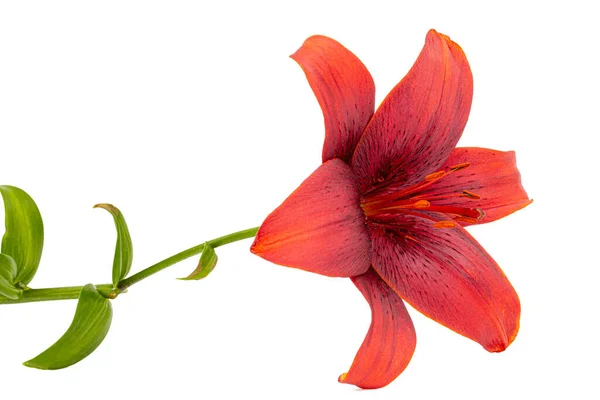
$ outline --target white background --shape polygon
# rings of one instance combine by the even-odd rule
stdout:
[[[471,116],[460,144],[516,151],[525,189],[535,201],[530,207],[496,223],[470,229],[503,268],[520,295],[523,310],[520,335],[506,353],[494,354],[411,310],[419,342],[411,364],[399,378],[383,390],[365,391],[337,383],[337,376],[348,369],[369,327],[370,308],[349,280],[328,278],[273,265],[248,253],[249,240],[219,249],[219,266],[205,282],[177,282],[196,266],[191,259],[143,282],[115,301],[112,330],[97,351],[78,365],[61,371],[37,371],[19,365],[51,345],[71,323],[75,301],[0,306],[0,396],[63,398],[160,398],[415,399],[598,398],[598,256],[598,143],[599,82],[597,14],[588,2],[471,2],[259,2],[5,1],[0,4],[0,183],[19,186],[30,193],[43,213],[46,236],[43,258],[33,288],[110,282],[115,233],[111,216],[91,207],[98,202],[112,202],[125,213],[135,245],[134,272],[204,240],[256,225],[319,165],[323,135],[322,114],[300,68],[288,57],[312,34],[326,34],[343,43],[362,59],[376,79],[378,103],[413,65],[430,27],[448,35],[464,48],[474,73],[475,93]]]

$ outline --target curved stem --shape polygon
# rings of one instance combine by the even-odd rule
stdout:
[[[204,244],[200,244],[172,256],[141,271],[121,281],[117,287],[120,291],[123,291],[134,284],[170,266],[202,252],[204,248]],[[208,241],[213,248],[248,238],[254,237],[258,231],[258,227],[256,227],[227,235]]]
[[[205,244],[203,243],[178,253],[143,270],[121,281],[115,289],[112,284],[101,284],[96,286],[101,293],[107,297],[113,298],[117,295],[136,283],[168,267],[202,252]],[[31,302],[60,300],[77,299],[83,286],[66,287],[35,289],[24,289],[22,298],[15,300],[7,299],[0,295],[0,304],[15,304]],[[258,231],[257,227],[226,235],[207,242],[214,248],[238,241],[254,237]]]

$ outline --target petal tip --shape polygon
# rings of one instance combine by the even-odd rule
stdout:
[[[377,385],[369,386],[371,385],[364,385],[364,382],[363,382],[352,380],[356,378],[354,378],[350,380],[348,380],[348,372],[346,372],[341,374],[338,378],[338,383],[353,385],[363,390],[376,389],[386,385],[379,386]]]
[[[486,350],[491,353],[499,353],[505,351],[509,346],[512,342],[512,340],[505,340],[507,341],[498,342],[485,346],[484,345],[485,351]]]
[[[426,37],[426,41],[432,41],[436,39],[443,39],[447,41],[449,41],[450,40],[448,36],[445,35],[440,33],[434,29],[430,29],[427,34]]]
[[[319,41],[324,42],[330,41],[333,42],[334,40],[326,36],[320,35],[312,35],[306,39],[303,43],[294,53],[289,56],[291,58],[295,61],[299,63],[301,62],[302,53],[306,51],[306,48],[313,46],[317,46]]]
[[[499,353],[504,351],[513,343],[517,336],[520,328],[520,319],[518,315],[515,322],[514,320],[514,326],[510,332],[505,330],[503,335],[502,340],[489,343],[484,346],[485,350],[491,353]]]
[[[339,383],[349,383],[347,382],[346,382],[347,374],[346,372],[339,375],[338,380]]]
[[[427,36],[439,35],[439,33],[434,29],[430,29],[427,34]]]
[[[462,48],[447,35],[439,32],[434,29],[430,29],[427,34],[426,39],[426,43],[432,43],[439,39],[444,41],[439,43],[445,43],[449,49],[463,53]]]
[[[299,58],[299,52],[301,52],[302,48],[302,47],[292,54],[289,57],[298,63],[300,63]]]

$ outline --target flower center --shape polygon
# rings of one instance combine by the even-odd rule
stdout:
[[[484,211],[480,208],[446,205],[436,205],[435,202],[452,198],[464,198],[478,201],[481,197],[477,194],[466,190],[441,194],[435,194],[434,192],[424,193],[424,189],[436,182],[444,179],[453,173],[470,167],[470,163],[466,162],[451,167],[447,170],[443,170],[427,175],[424,180],[413,185],[398,190],[376,191],[366,194],[361,201],[361,206],[367,217],[376,219],[386,215],[401,213],[413,215],[429,219],[435,222],[434,226],[438,228],[451,228],[456,226],[456,222],[478,223],[485,215]],[[446,214],[453,220],[440,221],[427,212],[434,212]]]

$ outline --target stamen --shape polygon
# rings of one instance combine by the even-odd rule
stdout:
[[[457,226],[456,222],[452,221],[438,221],[434,223],[434,228],[454,228]]]
[[[412,200],[415,200],[423,198],[428,198],[426,199],[430,201],[433,200],[438,200],[442,199],[442,200],[455,197],[466,197],[461,193],[453,193],[447,194],[449,193],[442,194],[435,196],[433,196],[429,193],[424,193],[426,194],[421,194],[414,196],[411,197]]]
[[[408,215],[418,217],[423,219],[427,219],[433,222],[438,221],[434,217],[424,212],[402,209],[404,210],[396,210],[396,212],[388,212],[374,215],[374,217],[370,222],[379,223],[383,225],[389,223],[393,223],[397,222],[396,214]]]
[[[434,181],[439,179],[446,175],[446,172],[442,170],[434,173],[432,173],[430,174],[425,177],[425,181]]]
[[[481,196],[475,193],[465,190],[463,190],[462,193],[463,197],[468,197],[468,198],[477,200],[481,199]]]
[[[461,215],[459,215],[453,218],[455,221],[471,223],[472,224],[478,224],[481,219],[485,217],[485,213],[482,209],[478,208],[474,209],[478,214],[479,215],[475,218]]]
[[[366,215],[368,216],[383,212],[398,212],[399,210],[414,209],[424,209],[430,207],[430,202],[426,200],[420,200],[413,203],[407,203],[400,201],[395,204],[391,204],[385,207],[381,206],[377,207],[377,203],[373,203],[365,205],[363,205],[363,209]]]
[[[480,214],[477,216],[477,220],[480,220],[486,216],[485,212],[480,208],[476,208],[475,210]]]
[[[451,167],[450,168],[451,172],[455,172],[460,170],[465,169],[471,166],[471,163],[469,162],[464,162]]]
[[[430,202],[426,200],[419,200],[413,204],[414,207],[418,209],[428,208],[430,206]]]
[[[435,205],[431,205],[427,211],[439,212],[447,214],[451,214],[464,217],[480,219],[483,212],[481,209],[477,209],[465,207],[453,206]]]
[[[367,193],[361,200],[361,206],[367,217],[373,220],[379,220],[399,214],[412,215],[433,220],[435,228],[453,228],[460,222],[476,224],[486,215],[482,209],[471,206],[456,198],[465,198],[475,200],[481,200],[481,195],[467,190],[453,190],[453,181],[445,187],[439,187],[440,191],[426,189],[455,172],[471,167],[471,162],[463,162],[425,176],[423,180],[411,186],[395,191],[393,187],[380,188],[375,191]],[[443,213],[450,219],[446,221],[439,221],[430,214],[432,213]]]
[[[458,216],[454,218],[454,220],[460,222],[464,222],[472,224],[476,224],[479,222],[478,219],[474,218],[459,216]]]

